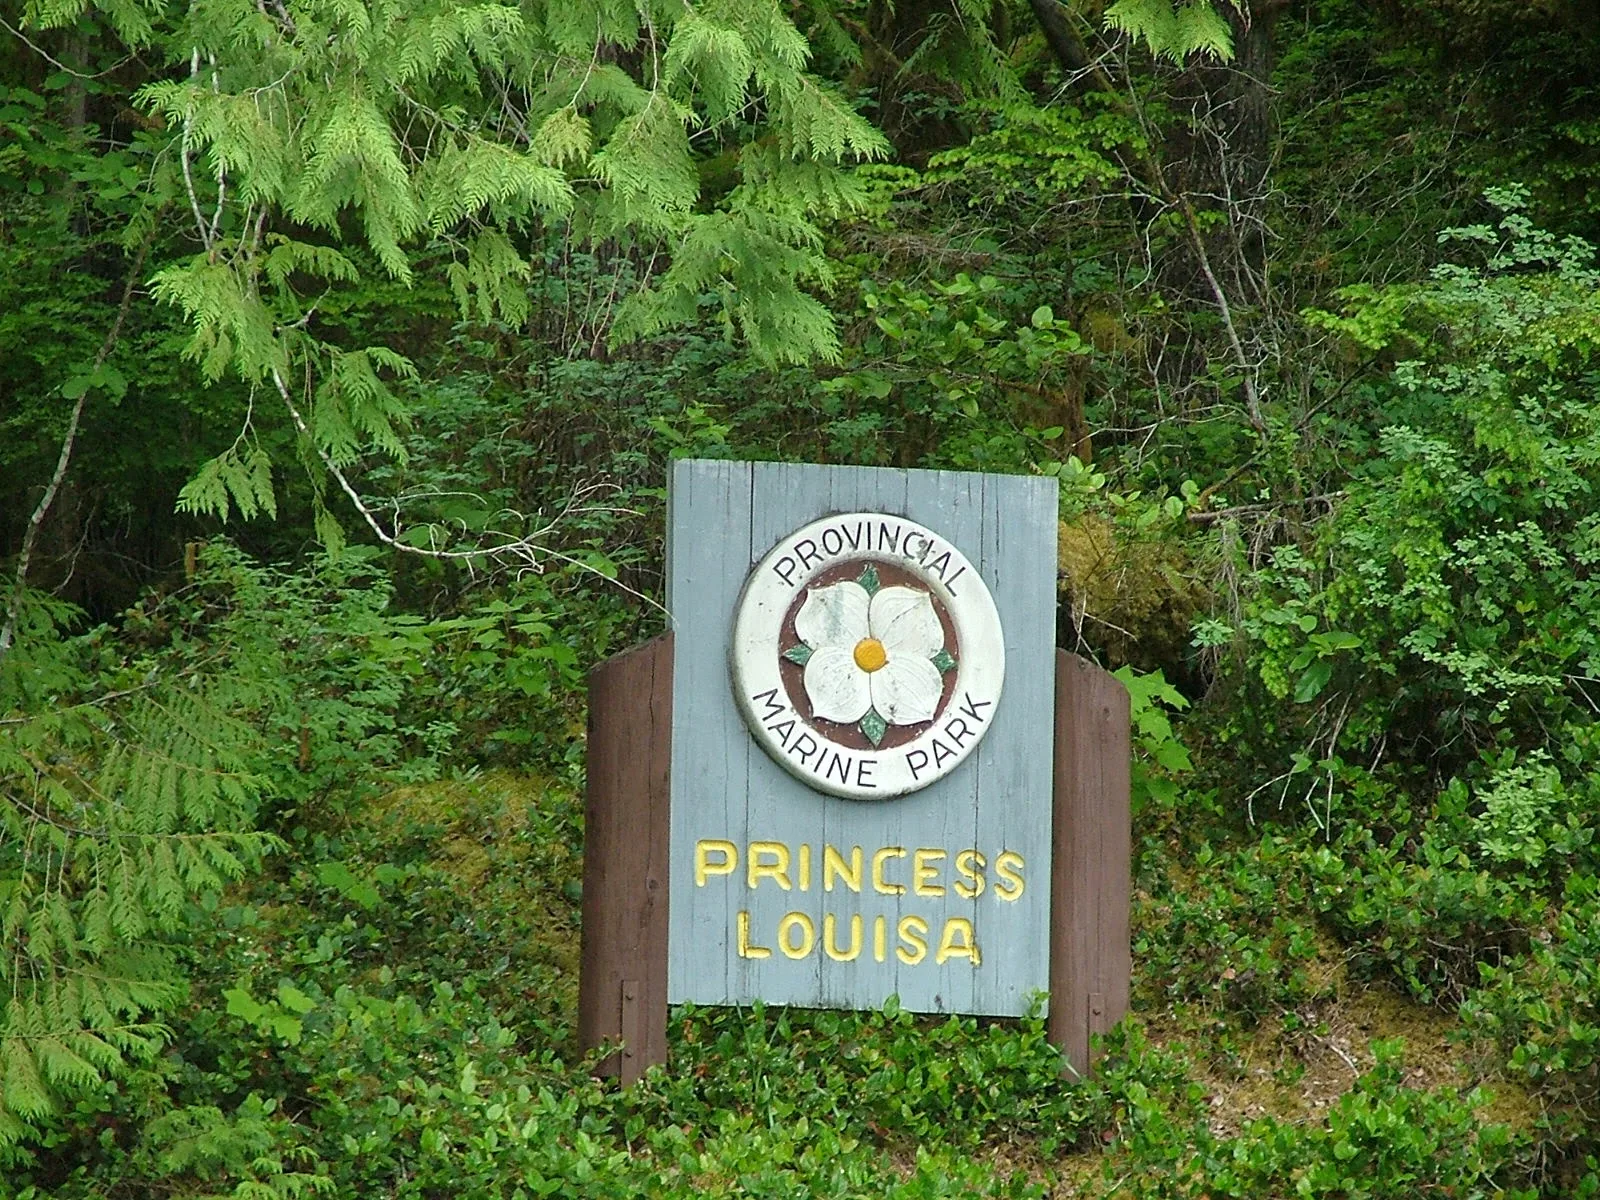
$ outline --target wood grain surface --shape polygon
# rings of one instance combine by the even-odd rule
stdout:
[[[716,1004],[769,1003],[875,1009],[892,995],[912,1011],[1021,1015],[1049,985],[1050,866],[1055,683],[1056,483],[1049,479],[945,472],[681,460],[674,464],[669,492],[668,603],[676,636],[672,721],[669,1001]],[[730,679],[729,640],[736,603],[749,570],[779,539],[820,516],[877,511],[916,520],[949,540],[979,567],[1000,611],[1006,652],[1006,685],[982,744],[958,769],[928,788],[892,801],[851,800],[820,794],[785,772],[754,742],[736,708]],[[824,846],[848,856],[860,846],[866,878],[859,894],[836,880],[831,892],[821,887]],[[751,841],[781,844],[789,855],[788,888],[769,875],[750,885],[747,858]],[[695,845],[704,839],[732,843],[740,856],[736,871],[696,879]],[[934,962],[941,935],[952,918],[970,921],[982,960],[975,966],[965,954]],[[987,862],[985,891],[968,899],[956,894],[954,858],[975,849]],[[902,918],[925,923],[927,951],[917,963],[904,962],[896,949],[916,950],[898,936]],[[1001,853],[1020,856],[1021,894],[1006,900],[994,868]],[[851,961],[837,961],[822,944],[830,915],[836,951],[850,950],[851,917],[861,917],[861,949]],[[882,894],[870,886],[871,858],[878,849],[906,851],[883,859],[884,882],[905,887],[904,894]],[[912,872],[921,849],[926,891],[942,887],[943,895],[916,895]],[[872,932],[878,917],[885,920],[887,951],[878,962]],[[791,953],[812,940],[804,955],[786,954],[777,936],[787,920]],[[739,913],[747,914],[748,954],[740,954]],[[809,847],[809,879],[801,873],[801,846]]]

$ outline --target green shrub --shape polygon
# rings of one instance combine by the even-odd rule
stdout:
[[[1299,1197],[1350,1200],[1406,1199],[1427,1194],[1533,1199],[1533,1191],[1503,1191],[1504,1185],[1517,1174],[1519,1149],[1506,1126],[1481,1123],[1477,1111],[1486,1098],[1476,1090],[1463,1096],[1451,1090],[1422,1090],[1405,1087],[1401,1042],[1373,1042],[1376,1065],[1337,1100],[1322,1126],[1294,1127],[1268,1118],[1205,1157],[1205,1187],[1212,1195],[1245,1198],[1291,1193]]]
[[[1322,1122],[1297,1123],[1270,1116],[1251,1122],[1235,1136],[1219,1136],[1203,1115],[1183,1123],[1165,1120],[1153,1126],[1160,1136],[1138,1138],[1128,1144],[1135,1157],[1107,1165],[1106,1175],[1119,1175],[1117,1195],[1131,1198],[1235,1198],[1243,1200],[1282,1196],[1318,1200],[1404,1200],[1426,1195],[1533,1200],[1534,1190],[1515,1190],[1527,1148],[1504,1126],[1483,1123],[1478,1112],[1487,1098],[1481,1093],[1407,1088],[1400,1041],[1374,1041],[1376,1064],[1331,1106]]]
[[[1317,929],[1309,911],[1304,854],[1291,839],[1269,835],[1250,846],[1218,849],[1204,842],[1181,870],[1142,870],[1135,906],[1133,948],[1141,997],[1146,1003],[1199,1002],[1240,1013],[1252,1019],[1294,1008],[1317,994],[1317,985],[1309,968],[1318,955]],[[1164,853],[1159,846],[1146,848],[1145,861]]]
[[[1366,350],[1399,358],[1384,386],[1376,454],[1356,466],[1341,503],[1310,555],[1288,547],[1260,577],[1243,623],[1255,671],[1268,697],[1255,717],[1279,736],[1301,735],[1325,760],[1426,762],[1440,780],[1466,773],[1487,748],[1542,746],[1549,731],[1592,714],[1584,681],[1600,673],[1600,600],[1588,583],[1588,567],[1600,554],[1600,520],[1591,500],[1600,482],[1600,419],[1591,402],[1593,357],[1600,347],[1594,248],[1577,239],[1558,240],[1532,226],[1521,193],[1506,190],[1489,194],[1503,214],[1498,227],[1476,226],[1444,234],[1463,259],[1478,254],[1482,264],[1446,263],[1426,283],[1346,289],[1344,315],[1311,313],[1311,320]]]
[[[1509,1073],[1529,1083],[1551,1108],[1547,1114],[1551,1135],[1568,1158],[1600,1149],[1595,1115],[1600,1111],[1600,881],[1593,875],[1574,876],[1568,883],[1564,907],[1546,928],[1537,931],[1527,954],[1483,969],[1483,985],[1462,1008],[1470,1027],[1500,1049]]]
[[[1400,841],[1382,846],[1365,831],[1350,831],[1331,847],[1319,848],[1311,858],[1316,906],[1351,946],[1356,969],[1386,967],[1422,1002],[1457,1002],[1476,981],[1478,964],[1518,952],[1545,914],[1546,902],[1478,866],[1458,843],[1430,828],[1413,847]]]

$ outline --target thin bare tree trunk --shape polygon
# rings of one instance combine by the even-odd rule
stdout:
[[[14,574],[13,585],[7,602],[4,620],[0,625],[0,660],[8,654],[13,644],[20,619],[29,566],[42,527],[67,473],[89,392],[87,387],[74,404],[61,445],[56,467],[26,527]],[[115,319],[89,371],[91,375],[102,367],[119,340],[149,246],[149,238],[140,248],[127,276]]]

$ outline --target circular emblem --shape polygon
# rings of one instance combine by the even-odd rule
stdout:
[[[733,683],[740,710],[759,744],[784,768],[816,790],[853,799],[890,798],[921,789],[953,771],[971,754],[992,723],[1004,676],[1004,642],[999,616],[988,588],[969,559],[936,532],[904,518],[880,513],[850,513],[814,521],[784,538],[756,566],[744,585],[735,616],[731,650]]]

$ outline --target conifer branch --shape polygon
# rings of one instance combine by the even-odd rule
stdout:
[[[470,565],[474,561],[501,556],[520,561],[527,569],[542,570],[537,540],[555,529],[555,521],[536,531],[494,547],[453,550],[410,545],[386,529],[334,459],[312,434],[280,370],[275,365],[271,370],[271,376],[298,432],[305,438],[373,534],[382,544],[396,551],[424,558],[465,561]]]

